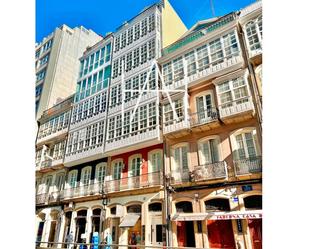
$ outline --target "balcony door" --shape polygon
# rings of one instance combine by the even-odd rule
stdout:
[[[201,123],[205,122],[213,117],[213,115],[214,115],[212,110],[213,106],[212,96],[209,92],[208,94],[201,96],[200,96],[196,98],[197,110],[197,114],[198,122]]]
[[[108,190],[113,191],[119,191],[120,189],[120,184],[121,174],[123,167],[123,162],[121,161],[117,161],[112,164],[112,181],[109,181],[108,185],[107,186]]]
[[[189,177],[188,170],[188,146],[186,145],[181,145],[183,146],[175,147],[173,150],[173,163],[172,176],[176,182],[178,182],[187,181]]]
[[[255,158],[257,155],[254,140],[252,132],[247,132],[245,133],[239,134],[235,136],[237,149],[236,150],[236,158],[241,160],[242,159],[251,158]]]
[[[142,158],[140,157],[134,157],[130,160],[129,171],[129,180],[128,178],[129,189],[139,187],[140,181],[140,171],[142,162]]]
[[[49,193],[49,190],[52,183],[52,176],[48,176],[45,181],[45,193]]]
[[[219,139],[215,138],[217,139],[211,139],[205,140],[199,143],[200,161],[201,165],[210,164],[214,163],[219,161]]]
[[[158,182],[161,169],[162,161],[162,154],[161,150],[159,151],[155,151],[150,153],[149,155],[148,176],[148,182],[151,184],[155,184]]]
[[[77,170],[73,170],[75,171],[71,171],[69,174],[68,182],[69,186],[69,188],[75,188],[77,185]]]

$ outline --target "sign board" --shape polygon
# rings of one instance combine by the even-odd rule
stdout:
[[[238,197],[233,197],[233,202],[238,202],[239,198],[238,200]]]
[[[250,191],[254,190],[253,189],[252,185],[244,185],[243,187],[242,185],[242,190],[245,192]]]

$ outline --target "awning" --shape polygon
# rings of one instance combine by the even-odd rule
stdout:
[[[136,223],[137,221],[140,217],[140,215],[136,214],[127,214],[123,219],[119,226],[120,227],[133,227]]]
[[[222,212],[202,213],[179,213],[175,214],[172,218],[173,221],[184,221],[205,220],[220,220],[241,219],[261,219],[262,217],[262,210],[252,210],[250,211],[238,211]]]

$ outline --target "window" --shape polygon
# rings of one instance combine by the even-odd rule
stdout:
[[[136,68],[139,64],[140,59],[139,56],[139,47],[135,49],[134,48],[133,55],[133,68]]]
[[[126,37],[127,35],[125,30],[121,35],[121,48],[124,48],[125,47],[127,42]]]
[[[193,51],[191,52],[186,54],[185,57],[185,58],[187,62],[187,76],[189,76],[196,73],[196,69],[195,52]]]
[[[69,174],[68,180],[69,186],[70,188],[74,188],[77,187],[77,170],[72,170],[74,171],[70,171]]]
[[[90,182],[91,171],[91,167],[85,167],[87,168],[83,168],[81,178],[81,183],[84,185],[88,185]]]
[[[224,45],[225,55],[227,58],[228,59],[233,57],[234,56],[239,54],[238,46],[236,38],[236,36],[235,32],[233,32],[228,34],[224,36],[223,37],[223,41]]]
[[[133,41],[133,27],[132,27],[128,29],[128,36],[127,45],[130,45]]]
[[[115,40],[115,48],[114,52],[115,52],[119,51],[120,47],[120,35],[116,37]]]
[[[56,175],[55,186],[57,187],[58,191],[62,190],[64,181],[64,174],[60,173],[62,174],[58,174]]]
[[[147,60],[147,43],[146,43],[142,45],[141,48],[141,64],[144,64]]]
[[[111,43],[108,43],[106,46],[106,47],[105,62],[109,62],[110,60],[111,47]]]
[[[139,129],[142,130],[144,129],[144,131],[146,131],[145,128],[147,127],[147,105],[146,105],[139,107],[139,127],[140,125]]]
[[[214,139],[201,140],[203,141],[199,142],[199,150],[200,162],[202,165],[207,164],[215,163],[220,161],[219,154],[219,144],[220,142],[218,138],[214,138]]]
[[[98,50],[95,54],[94,65],[94,69],[96,69],[97,68],[99,64],[100,50]]]
[[[103,135],[104,121],[102,121],[98,123],[98,128],[99,126],[98,131],[98,144],[102,144],[103,142]]]
[[[108,137],[109,139],[113,139],[114,137],[115,121],[115,117],[113,117],[109,119],[108,133]]]
[[[173,70],[174,76],[174,80],[177,81],[182,80],[184,77],[183,62],[182,57],[180,57],[176,59],[173,62],[173,66],[174,72]]]
[[[256,50],[261,49],[262,30],[262,21],[260,18],[257,22],[255,21],[251,21],[248,23],[247,23],[245,27],[247,40],[249,44],[249,49],[252,51]]]
[[[117,100],[117,86],[113,86],[115,87],[112,87],[111,92],[111,101],[110,106],[112,107],[116,106]]]
[[[103,182],[106,174],[106,163],[99,163],[98,165],[97,163],[96,170],[96,180],[99,182]]]
[[[47,63],[49,58],[49,54],[47,54],[47,55],[43,57],[40,61],[40,66],[46,64]]]
[[[40,96],[43,88],[43,84],[40,84],[40,85],[36,87],[35,92],[35,97],[39,96],[39,94]]]
[[[149,16],[148,28],[148,32],[152,32],[155,28],[155,14],[153,14]]]
[[[209,211],[215,212],[218,211],[230,211],[230,208],[229,199],[216,198],[214,199],[210,199],[212,200],[205,201],[205,205],[207,213]]]
[[[96,145],[97,135],[97,129],[98,123],[94,124],[92,126],[91,138],[92,136],[91,141],[91,145],[93,145],[91,146]]]
[[[198,65],[199,71],[201,71],[205,69],[209,68],[209,57],[208,50],[208,46],[207,44],[200,47],[197,50],[197,55]]]
[[[154,151],[156,152],[151,152],[149,158],[149,166],[148,171],[151,172],[156,172],[161,170],[162,164],[162,151]]]
[[[141,205],[130,205],[132,206],[128,206],[127,209],[127,213],[141,213]]]
[[[193,212],[192,203],[188,201],[183,201],[176,203],[176,211],[179,213],[191,213]]]
[[[183,171],[187,171],[188,169],[188,146],[186,145],[180,145],[182,146],[175,147],[172,152],[174,162],[173,164],[175,173],[176,172]]]
[[[138,24],[135,24],[134,29],[134,41],[138,40],[140,37],[140,23],[136,23]]]
[[[149,208],[148,208],[150,212],[157,212],[162,211],[162,204],[158,202],[159,203],[153,203],[149,204]]]
[[[221,109],[222,108],[230,107],[231,106],[236,105],[250,101],[249,100],[249,92],[246,81],[245,80],[243,76],[242,77],[238,77],[221,83],[217,85],[217,90],[219,97],[219,101]]]
[[[148,60],[150,60],[154,58],[155,58],[155,39],[153,39],[149,41],[148,44],[148,52],[149,50],[148,55]]]
[[[91,128],[91,126],[87,126],[89,127],[86,127],[86,131],[85,144],[85,148],[89,147],[90,143]]]
[[[126,67],[125,57],[126,59],[125,55],[121,57],[119,61],[119,73],[117,74],[122,75],[125,65]]]
[[[132,52],[129,52],[126,56],[126,72],[130,71],[132,68]]]
[[[173,80],[172,70],[172,66],[170,61],[169,63],[163,65],[163,74],[164,82],[166,86],[171,85]]]
[[[141,37],[145,36],[147,33],[147,19],[146,17],[143,21],[142,19],[141,26]]]
[[[119,61],[120,60],[116,59],[113,64],[113,78],[116,78],[118,75],[118,71]]]
[[[117,115],[116,118],[116,134],[115,136],[116,140],[120,138],[122,134],[122,117],[121,115]]]
[[[112,215],[116,215],[116,207],[112,207],[110,210],[110,212]],[[116,228],[114,227],[113,227],[114,229]],[[114,242],[114,239],[113,240]]]
[[[198,114],[197,112],[198,121],[200,122],[203,122],[216,117],[217,115],[217,114],[213,107],[212,94],[210,93],[204,95],[196,97],[197,110]]]
[[[150,129],[155,129],[155,127],[157,123],[156,121],[157,121],[156,103],[150,103],[148,106],[148,125]]]
[[[121,174],[123,166],[123,162],[121,161],[117,161],[113,163],[113,169],[112,174],[113,180],[117,180],[121,178]]]
[[[90,57],[89,68],[89,73],[93,70],[94,56],[94,55],[93,53]]]
[[[101,98],[102,95],[100,94],[96,96],[95,97],[95,104],[94,113],[97,114],[98,114],[100,110]]]
[[[129,175],[130,177],[139,176],[140,174],[140,169],[142,161],[141,157],[137,156],[137,157],[132,158],[130,162],[130,166]]]
[[[247,210],[254,209],[254,210],[258,209],[262,209],[262,196],[260,195],[251,195],[253,196],[248,196],[244,198],[244,205],[246,209]]]
[[[223,60],[223,53],[222,46],[220,38],[217,39],[209,43],[210,50],[210,54],[212,65],[215,65],[222,62]]]
[[[162,227],[164,226],[156,224],[156,242],[163,242],[163,235],[162,237],[163,233],[162,234],[163,230]]]
[[[37,82],[43,79],[44,79],[46,71],[45,69],[36,74],[36,80]]]
[[[257,147],[256,129],[247,129],[234,134],[233,139],[234,137],[234,148],[233,153],[236,160],[240,160],[249,158],[250,159],[255,159],[258,154]]]

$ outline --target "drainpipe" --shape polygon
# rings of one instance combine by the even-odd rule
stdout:
[[[262,134],[262,107],[260,99],[261,97],[259,94],[257,87],[257,83],[254,71],[251,63],[249,59],[248,51],[245,44],[246,44],[245,37],[242,29],[240,25],[238,23],[238,32],[241,38],[239,41],[241,48],[243,52],[243,56],[245,63],[246,66],[248,67],[251,80],[252,84],[249,84],[250,89],[252,93],[253,101],[254,106],[257,111],[257,119],[259,123],[259,126],[260,134]]]

